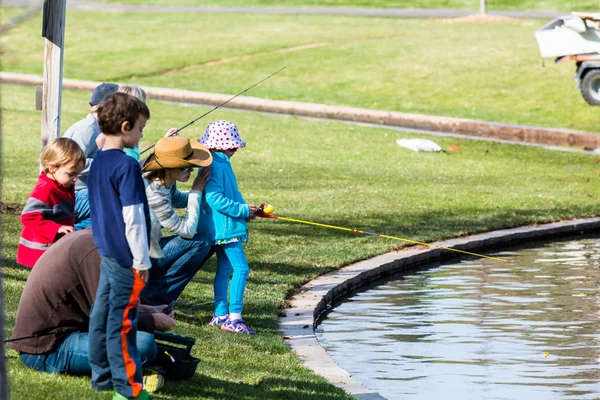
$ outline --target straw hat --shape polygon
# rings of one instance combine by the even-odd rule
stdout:
[[[212,161],[212,156],[209,150],[199,143],[190,141],[189,139],[177,136],[178,137],[167,137],[160,140],[156,143],[154,153],[146,160],[142,169],[143,172],[165,169],[183,168],[190,167],[204,167],[210,165]]]

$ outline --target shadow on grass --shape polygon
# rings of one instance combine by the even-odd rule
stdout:
[[[242,382],[231,382],[208,377],[203,375],[196,374],[193,378],[185,381],[176,382],[168,381],[161,392],[170,395],[188,395],[193,392],[197,397],[203,397],[215,399],[266,399],[298,399],[313,400],[344,399],[348,397],[340,390],[336,393],[332,393],[330,384],[311,382],[306,380],[294,379],[269,378],[261,380],[256,384],[249,384]],[[160,400],[160,392],[154,396]]]

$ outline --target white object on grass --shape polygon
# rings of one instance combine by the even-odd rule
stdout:
[[[428,139],[399,139],[395,142],[400,146],[409,149],[416,152],[424,151],[425,152],[439,152],[443,150],[439,145],[432,141]]]

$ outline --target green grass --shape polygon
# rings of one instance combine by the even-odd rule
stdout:
[[[414,153],[395,145],[395,139],[416,136],[390,130],[280,116],[220,110],[184,131],[187,137],[197,138],[211,119],[225,118],[236,122],[248,146],[233,157],[232,162],[243,194],[250,203],[270,202],[279,215],[372,231],[427,242],[439,239],[502,228],[596,215],[600,186],[597,182],[598,167],[595,156],[551,151],[530,147],[446,138],[434,138],[443,148],[457,144],[462,150],[445,154]],[[179,383],[168,382],[160,394],[160,399],[342,399],[347,398],[341,391],[303,368],[284,343],[277,329],[277,316],[287,294],[318,275],[355,261],[398,248],[402,243],[365,237],[332,230],[269,220],[260,220],[250,223],[250,243],[246,248],[251,270],[245,302],[245,315],[249,324],[260,333],[254,338],[230,334],[207,326],[212,310],[210,304],[194,307],[178,306],[176,332],[198,338],[193,354],[202,360],[194,378]],[[3,201],[23,203],[36,180],[40,114],[33,109],[33,87],[2,85],[3,137]],[[22,366],[15,352],[8,350],[8,368],[13,399],[55,399],[108,398],[92,391],[86,377],[54,376],[33,372]],[[18,216],[3,216],[4,272],[6,335],[10,335],[27,271],[14,263],[20,228]],[[206,108],[186,107],[149,100],[152,117],[148,123],[142,148],[157,140],[169,127],[179,126],[201,114]],[[182,300],[192,303],[210,303],[215,265],[211,260],[197,275],[182,295]],[[87,113],[87,92],[63,91],[63,129]]]
[[[542,70],[532,33],[546,21],[523,20],[488,24],[460,24],[441,21],[309,16],[102,13],[68,12],[64,77],[123,82],[235,94],[286,64],[288,69],[253,89],[249,95],[287,100],[294,100],[599,131],[600,113],[583,102],[571,83],[573,65],[551,65]],[[535,148],[446,138],[434,138],[441,146],[458,145],[462,150],[448,154],[417,154],[395,146],[395,139],[416,136],[395,131],[332,122],[220,110],[184,131],[187,137],[198,138],[209,121],[222,117],[236,122],[249,146],[232,158],[242,192],[249,202],[271,202],[282,216],[358,228],[425,242],[500,228],[596,215],[600,187],[597,183],[598,166],[595,156],[547,151]],[[246,248],[252,271],[248,285],[245,314],[250,326],[260,331],[256,339],[230,335],[206,326],[212,312],[210,304],[178,308],[176,332],[198,338],[194,354],[202,359],[195,377],[179,384],[169,382],[159,398],[294,399],[344,399],[347,395],[305,369],[283,343],[275,321],[287,294],[314,277],[352,262],[398,248],[401,244],[337,231],[261,219],[250,225],[251,242]],[[4,84],[1,88],[3,120],[2,201],[24,203],[36,180],[41,114],[34,110],[34,88]],[[23,368],[14,351],[7,352],[13,399],[106,398],[91,391],[89,379],[39,374]],[[42,74],[43,41],[39,33],[39,19],[19,26],[3,37],[3,70]],[[9,336],[27,271],[14,264],[20,228],[18,216],[2,216],[6,331]],[[151,116],[141,148],[153,143],[169,128],[181,126],[208,109],[180,106],[150,100]],[[184,292],[181,299],[194,304],[211,302],[214,261],[208,263]],[[63,90],[62,131],[88,113],[88,93]],[[4,18],[18,11],[1,9]]]
[[[235,94],[285,65],[287,69],[247,93],[252,96],[434,115],[470,118],[492,121],[565,128],[598,132],[600,128],[600,111],[586,104],[573,84],[574,64],[555,65],[550,59],[543,69],[533,33],[548,21],[520,20],[489,23],[451,23],[435,19],[415,20],[321,16],[285,16],[263,15],[68,12],[64,77],[87,79]],[[10,32],[4,39],[3,70],[41,74],[43,66],[43,41],[39,34],[39,21],[31,21]]]
[[[479,0],[246,0],[242,1],[236,0],[114,0],[103,0],[111,3],[126,4],[169,5],[200,6],[267,6],[280,7],[289,6],[350,7],[408,8],[441,8],[478,10],[480,5]],[[600,11],[600,4],[595,0],[487,0],[488,10],[553,11]]]

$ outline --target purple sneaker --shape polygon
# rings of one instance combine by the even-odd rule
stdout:
[[[221,325],[221,329],[224,330],[237,333],[243,333],[255,336],[256,332],[248,327],[242,319],[238,319],[232,322],[229,318]]]
[[[224,324],[229,318],[228,314],[227,314],[224,316],[218,316],[213,314],[211,321],[210,320],[209,325],[214,326],[220,326]]]

